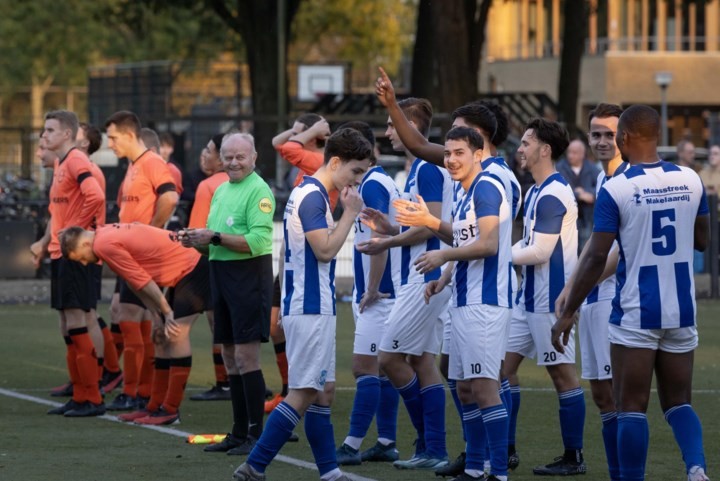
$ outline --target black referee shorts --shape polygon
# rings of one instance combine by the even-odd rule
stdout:
[[[218,344],[241,344],[258,341],[265,342],[269,341],[270,317],[273,289],[272,255],[267,255],[245,260],[225,261],[210,261],[210,274],[214,305],[214,342]]]
[[[273,286],[273,290],[272,307],[277,307],[278,309],[281,305],[281,290],[279,280],[279,276],[275,276]]]
[[[51,307],[58,310],[73,309],[81,309],[88,312],[97,306],[96,290],[92,273],[90,267],[78,262],[63,257],[51,260]]]
[[[168,289],[165,296],[173,311],[174,317],[177,319],[195,314],[201,313],[212,308],[209,273],[209,262],[205,256],[201,256],[197,264],[193,270],[180,280],[176,286]]]

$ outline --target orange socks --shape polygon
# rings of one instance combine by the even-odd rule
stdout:
[[[190,373],[192,362],[192,356],[182,358],[170,359],[170,373],[167,393],[163,403],[163,408],[169,413],[177,413],[183,398],[186,385]]]
[[[213,358],[214,369],[216,380],[216,384],[221,385],[227,385],[228,381],[228,375],[224,363],[222,355],[222,348],[213,344],[212,352]]]
[[[170,359],[162,358],[155,358],[152,388],[151,396],[146,408],[148,411],[152,412],[157,411],[162,404],[166,396],[168,389],[170,374]]]
[[[75,386],[79,383],[79,376],[76,359],[77,353],[76,349],[74,345],[70,336],[64,336],[64,340],[66,344],[66,361],[69,375],[71,383]]]
[[[152,339],[152,320],[143,320],[140,324],[142,337],[142,341],[144,346],[144,351],[140,373],[138,389],[138,396],[146,398],[151,396],[154,366],[154,345]]]
[[[79,383],[74,385],[74,394],[73,398],[77,402],[89,401],[95,404],[102,404],[102,398],[99,391],[98,362],[93,344],[86,327],[69,330],[69,334],[72,340],[72,345],[75,346],[77,368],[79,379]],[[78,390],[79,392],[77,398],[75,394]]]
[[[120,371],[119,359],[114,340],[113,335],[108,328],[104,320],[100,317],[98,317],[98,322],[103,336],[104,352],[104,366],[107,371],[114,373]]]
[[[124,341],[122,332],[119,324],[115,323],[111,323],[110,332],[113,342],[115,346],[115,351],[117,354],[118,360],[123,353],[124,347]]]
[[[123,393],[134,398],[138,393],[138,386],[143,359],[144,347],[140,323],[131,321],[121,321],[119,325],[122,332],[124,347],[124,381]]]

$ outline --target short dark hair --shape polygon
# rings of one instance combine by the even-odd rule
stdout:
[[[58,121],[61,126],[65,129],[71,130],[73,140],[76,138],[79,125],[78,119],[75,113],[67,110],[55,110],[46,113],[45,120],[49,120],[53,119]]]
[[[169,146],[174,148],[175,145],[175,141],[173,135],[169,132],[163,132],[159,134],[159,142],[160,144],[169,145]]]
[[[687,144],[691,144],[692,143],[691,140],[686,139],[682,139],[677,143],[676,150],[678,152],[679,152],[683,150],[686,146]]]
[[[619,118],[623,114],[623,109],[619,105],[607,103],[600,103],[592,110],[590,112],[588,116],[588,128],[594,118],[604,118],[615,117]]]
[[[73,252],[77,249],[80,239],[85,231],[82,227],[77,226],[73,226],[62,230],[59,234],[59,242],[62,255],[67,258],[71,252]]]
[[[445,141],[454,140],[461,140],[466,142],[472,151],[481,150],[484,148],[484,142],[482,136],[474,129],[467,127],[454,127],[446,134]]]
[[[624,111],[620,118],[618,125],[618,129],[651,140],[657,140],[659,137],[661,123],[660,118],[656,110],[646,105],[633,105]]]
[[[137,138],[141,138],[141,123],[138,117],[135,113],[128,111],[118,111],[111,115],[106,121],[104,125],[106,129],[113,123],[118,131],[126,132],[132,132]]]
[[[463,118],[468,124],[484,131],[492,144],[497,146],[507,139],[508,131],[508,120],[506,115],[502,108],[497,103],[486,100],[482,100],[466,104],[456,109],[452,114],[452,119]]]
[[[370,158],[372,164],[374,165],[377,161],[374,150],[376,142],[375,136],[373,131],[369,124],[365,122],[361,121],[348,121],[338,126],[337,130],[348,129],[352,129],[358,132],[363,135],[370,144],[372,148],[372,154]]]
[[[556,122],[547,120],[542,118],[534,118],[526,125],[525,130],[532,129],[535,137],[540,141],[550,146],[552,159],[556,161],[565,151],[569,144],[569,136],[567,131],[563,126]]]
[[[141,138],[146,147],[147,148],[156,152],[159,152],[160,146],[160,140],[158,134],[152,129],[145,127],[141,129]]]
[[[418,131],[426,137],[428,136],[433,115],[432,105],[429,100],[422,98],[417,98],[411,97],[399,101],[398,105],[408,119],[416,124]]]
[[[324,162],[327,164],[332,157],[338,157],[344,162],[348,162],[352,160],[362,160],[371,158],[373,149],[370,143],[361,133],[354,129],[346,128],[337,131],[330,136],[327,141],[324,153]]]
[[[83,130],[85,138],[88,142],[88,146],[87,150],[88,156],[98,151],[102,144],[102,134],[100,130],[95,126],[85,122],[80,122],[79,127]]]
[[[216,150],[219,155],[222,144],[223,138],[224,138],[226,134],[215,134],[211,139],[211,140],[215,146]]]
[[[307,128],[322,120],[322,117],[318,114],[310,112],[306,113],[300,115],[295,121],[301,123]]]

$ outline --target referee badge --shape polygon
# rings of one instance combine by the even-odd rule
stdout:
[[[264,213],[268,214],[272,212],[272,203],[271,199],[266,197],[267,198],[262,198],[259,202],[259,209]]]
[[[233,217],[232,216],[228,216],[227,220],[226,221],[226,225],[231,228],[234,223]]]

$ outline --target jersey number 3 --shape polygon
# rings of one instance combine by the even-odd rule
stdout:
[[[674,224],[676,216],[675,209],[666,209],[652,212],[652,251],[655,256],[666,256],[674,254],[676,250],[676,230]]]

